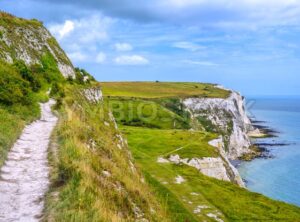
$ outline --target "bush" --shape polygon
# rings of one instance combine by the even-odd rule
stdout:
[[[77,67],[75,69],[75,79],[76,83],[81,84],[89,84],[91,82],[96,81],[94,77],[85,70],[83,69],[81,69]],[[86,81],[85,79],[86,77]]]
[[[0,64],[0,102],[7,105],[11,105],[15,103],[29,104],[31,103],[29,83],[23,79],[22,78],[14,69],[14,68],[8,65],[1,63]]]
[[[40,73],[35,73],[32,71],[36,71],[40,72],[39,68],[33,67],[33,69],[28,69],[24,62],[22,61],[16,61],[14,64],[14,68],[15,66],[17,70],[23,79],[29,82],[30,84],[31,89],[35,92],[38,92],[42,85],[40,79],[41,78],[37,75]]]
[[[50,96],[58,98],[58,97],[62,97],[61,98],[65,96],[65,94],[62,86],[56,82],[55,81],[52,85],[51,89]]]
[[[51,53],[49,51],[42,56],[41,62],[44,70],[44,78],[49,82],[47,83],[56,82],[63,82],[64,80],[64,78],[60,72],[57,66],[57,63],[55,59]]]

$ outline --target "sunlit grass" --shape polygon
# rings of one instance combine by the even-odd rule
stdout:
[[[231,92],[222,89],[216,88],[213,84],[197,83],[187,83],[165,82],[102,82],[98,84],[102,87],[105,96],[120,97],[126,97],[149,98],[155,98],[178,97],[182,98],[187,97],[198,97],[221,98],[227,98]]]
[[[137,219],[135,206],[139,208],[142,213],[141,218],[146,218],[152,221],[168,221],[170,220],[165,208],[156,198],[153,192],[143,180],[143,178],[138,169],[134,167],[126,144],[122,144],[117,136],[121,134],[114,128],[114,124],[109,117],[107,108],[100,104],[91,104],[87,102],[81,94],[79,90],[68,90],[66,98],[61,110],[60,122],[57,128],[56,135],[58,145],[57,156],[57,162],[52,158],[52,182],[51,190],[47,199],[46,218],[56,221],[130,221]],[[59,192],[58,198],[53,198],[54,192]],[[109,176],[105,175],[104,171],[109,172]]]
[[[215,149],[207,144],[214,136],[203,132],[193,132],[182,130],[160,130],[131,127],[122,127],[123,132],[126,134],[132,153],[138,164],[138,166],[144,170],[149,179],[149,183],[153,185],[157,190],[157,195],[165,198],[171,209],[174,204],[178,204],[185,207],[190,213],[200,221],[207,220],[207,214],[220,212],[221,219],[231,221],[262,221],[266,220],[275,221],[281,220],[288,221],[297,221],[300,216],[300,210],[298,207],[272,200],[262,195],[250,192],[231,183],[222,181],[205,176],[195,169],[184,165],[175,165],[171,163],[157,163],[157,157],[161,156],[166,157],[170,154],[178,154],[182,157],[187,158],[198,157],[219,156]],[[192,212],[200,205],[204,205],[209,208],[202,210],[198,217]],[[180,174],[186,181],[181,184],[175,184],[175,178]],[[172,198],[172,202],[168,201],[168,197],[167,192]],[[186,217],[184,212],[181,216]],[[182,149],[175,149],[182,146]],[[199,195],[190,195],[194,193]]]

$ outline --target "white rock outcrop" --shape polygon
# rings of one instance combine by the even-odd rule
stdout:
[[[94,88],[88,88],[83,90],[83,93],[85,97],[89,102],[93,103],[97,103],[103,100],[103,95],[101,89],[96,87],[92,87]]]
[[[192,118],[202,117],[206,119],[212,123],[212,125],[224,132],[224,144],[227,140],[227,146],[224,147],[226,155],[229,159],[235,159],[243,155],[243,154],[251,152],[249,148],[251,144],[248,134],[249,131],[253,130],[251,122],[246,113],[244,106],[244,99],[239,93],[232,91],[230,96],[226,99],[218,98],[190,98],[183,100],[183,103],[187,109],[192,115]]]
[[[175,154],[177,155],[172,155],[169,157],[169,161],[176,164],[180,164],[180,163],[193,167],[197,169],[203,174],[207,176],[222,180],[229,181],[231,180],[227,174],[226,168],[223,161],[220,157],[214,158],[210,157],[200,158],[190,158],[192,159],[187,158],[181,159],[179,155]]]
[[[237,184],[241,187],[246,187],[238,171],[231,163],[228,159],[224,150],[224,145],[222,137],[220,136],[219,138],[212,140],[209,143],[209,145],[216,147],[218,149],[223,162],[226,167],[226,171],[230,178],[230,182],[231,181]]]
[[[58,45],[50,33],[46,28],[41,25],[37,26],[32,24],[28,21],[26,26],[11,25],[9,26],[0,26],[1,36],[0,41],[2,41],[2,44],[0,44],[0,59],[1,59],[9,63],[13,63],[13,58],[24,61],[25,65],[41,64],[41,59],[43,55],[47,52],[51,53],[57,63],[58,68],[64,77],[72,76],[70,77],[75,78],[74,68],[72,64],[62,49]],[[12,48],[11,46],[15,46]]]

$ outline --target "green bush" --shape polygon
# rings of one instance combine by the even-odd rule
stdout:
[[[62,86],[56,82],[55,81],[52,85],[50,95],[51,97],[62,98],[65,96],[64,90]]]
[[[41,70],[37,69],[36,65],[31,69],[29,69],[23,61],[16,61],[14,64],[14,65],[20,74],[23,79],[28,81],[30,84],[31,89],[35,92],[38,92],[42,85],[41,82],[39,74],[40,71],[41,73]]]
[[[41,61],[44,71],[44,78],[49,82],[47,83],[56,82],[63,82],[64,80],[64,79],[57,66],[57,63],[55,59],[51,53],[49,52],[47,52],[47,53],[43,55]]]
[[[22,78],[11,66],[0,63],[0,102],[7,105],[11,105],[15,103],[21,103],[26,104],[30,103],[30,91],[29,83],[23,79]]]
[[[94,77],[85,70],[83,69],[81,69],[77,67],[75,69],[75,82],[78,84],[89,84],[94,81],[96,81]],[[86,80],[85,79],[84,81],[85,77],[89,77]]]

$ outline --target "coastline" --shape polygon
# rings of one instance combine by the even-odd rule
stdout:
[[[281,99],[275,100],[258,99],[255,108],[251,111],[254,115],[256,117],[252,119],[253,125],[259,125],[259,129],[269,129],[269,137],[252,138],[251,140],[260,150],[261,154],[247,161],[241,160],[234,161],[233,164],[238,170],[245,183],[248,190],[266,195],[271,198],[300,206],[299,195],[300,197],[299,182],[299,174],[297,170],[299,167],[299,161],[298,161],[300,153],[299,146],[299,134],[298,134],[300,125],[299,116],[300,112],[294,108],[298,103],[299,100],[292,100],[282,101]]]

